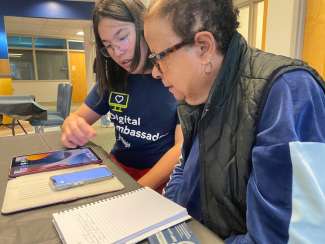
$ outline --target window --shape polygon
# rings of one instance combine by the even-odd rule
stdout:
[[[17,47],[28,48],[32,48],[32,38],[30,37],[11,36],[10,36],[7,38],[8,42],[8,46],[11,47]]]
[[[66,49],[67,45],[66,44],[66,40],[62,39],[44,38],[35,38],[35,48],[39,48],[56,49]]]
[[[238,7],[239,11],[239,17],[238,19],[240,23],[238,30],[241,33],[251,46],[262,49],[263,44],[263,40],[264,5],[264,0],[235,0],[234,2],[236,7]]]
[[[67,80],[69,79],[68,74],[68,67],[67,56],[66,52],[48,51],[36,51],[36,56],[38,71],[38,79],[41,80]]]
[[[9,49],[9,58],[10,66],[12,73],[12,78],[16,80],[33,80],[35,79],[34,70],[33,57],[32,50],[15,50]]]
[[[84,46],[83,44],[85,43],[78,41],[68,41],[68,45],[70,50],[84,50]]]
[[[52,80],[56,81],[61,80],[69,80],[69,75],[68,54],[69,50],[74,50],[83,51],[84,49],[83,41],[68,41],[64,39],[56,38],[30,37],[26,36],[8,36],[9,58],[13,80]]]

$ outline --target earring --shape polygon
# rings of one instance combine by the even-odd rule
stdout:
[[[206,75],[209,75],[212,71],[212,63],[210,60],[208,63],[204,65],[204,71]]]
[[[106,58],[105,59],[105,72],[106,80],[108,80],[108,62]]]

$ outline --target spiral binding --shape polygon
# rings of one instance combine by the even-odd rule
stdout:
[[[62,214],[72,212],[79,209],[83,209],[91,206],[103,203],[116,199],[125,197],[139,191],[141,191],[149,187],[140,187],[142,188],[137,189],[127,192],[113,196],[109,198],[108,198],[85,204],[69,209],[63,210],[58,212],[57,214]]]

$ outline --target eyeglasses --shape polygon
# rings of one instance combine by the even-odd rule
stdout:
[[[99,49],[100,52],[104,57],[109,58],[111,57],[114,52],[115,55],[116,50],[122,51],[123,50],[129,45],[129,33],[124,36],[120,38],[116,41],[116,44],[111,43],[111,44],[104,46]]]
[[[162,73],[161,68],[159,62],[161,60],[167,56],[167,55],[172,53],[185,46],[186,45],[191,44],[193,41],[193,39],[191,39],[189,40],[183,41],[177,44],[162,51],[158,53],[151,53],[148,58],[149,58],[150,62],[151,61],[154,66],[156,66],[160,73],[161,71]]]
[[[104,46],[103,47],[99,49],[99,50],[101,54],[102,55],[107,58],[111,57],[110,56],[107,50],[107,48],[108,47]]]

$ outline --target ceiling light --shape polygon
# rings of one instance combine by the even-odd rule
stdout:
[[[14,58],[19,58],[24,54],[16,53],[9,53],[9,57]]]
[[[84,32],[82,31],[80,31],[76,33],[76,35],[83,36],[84,36]]]

